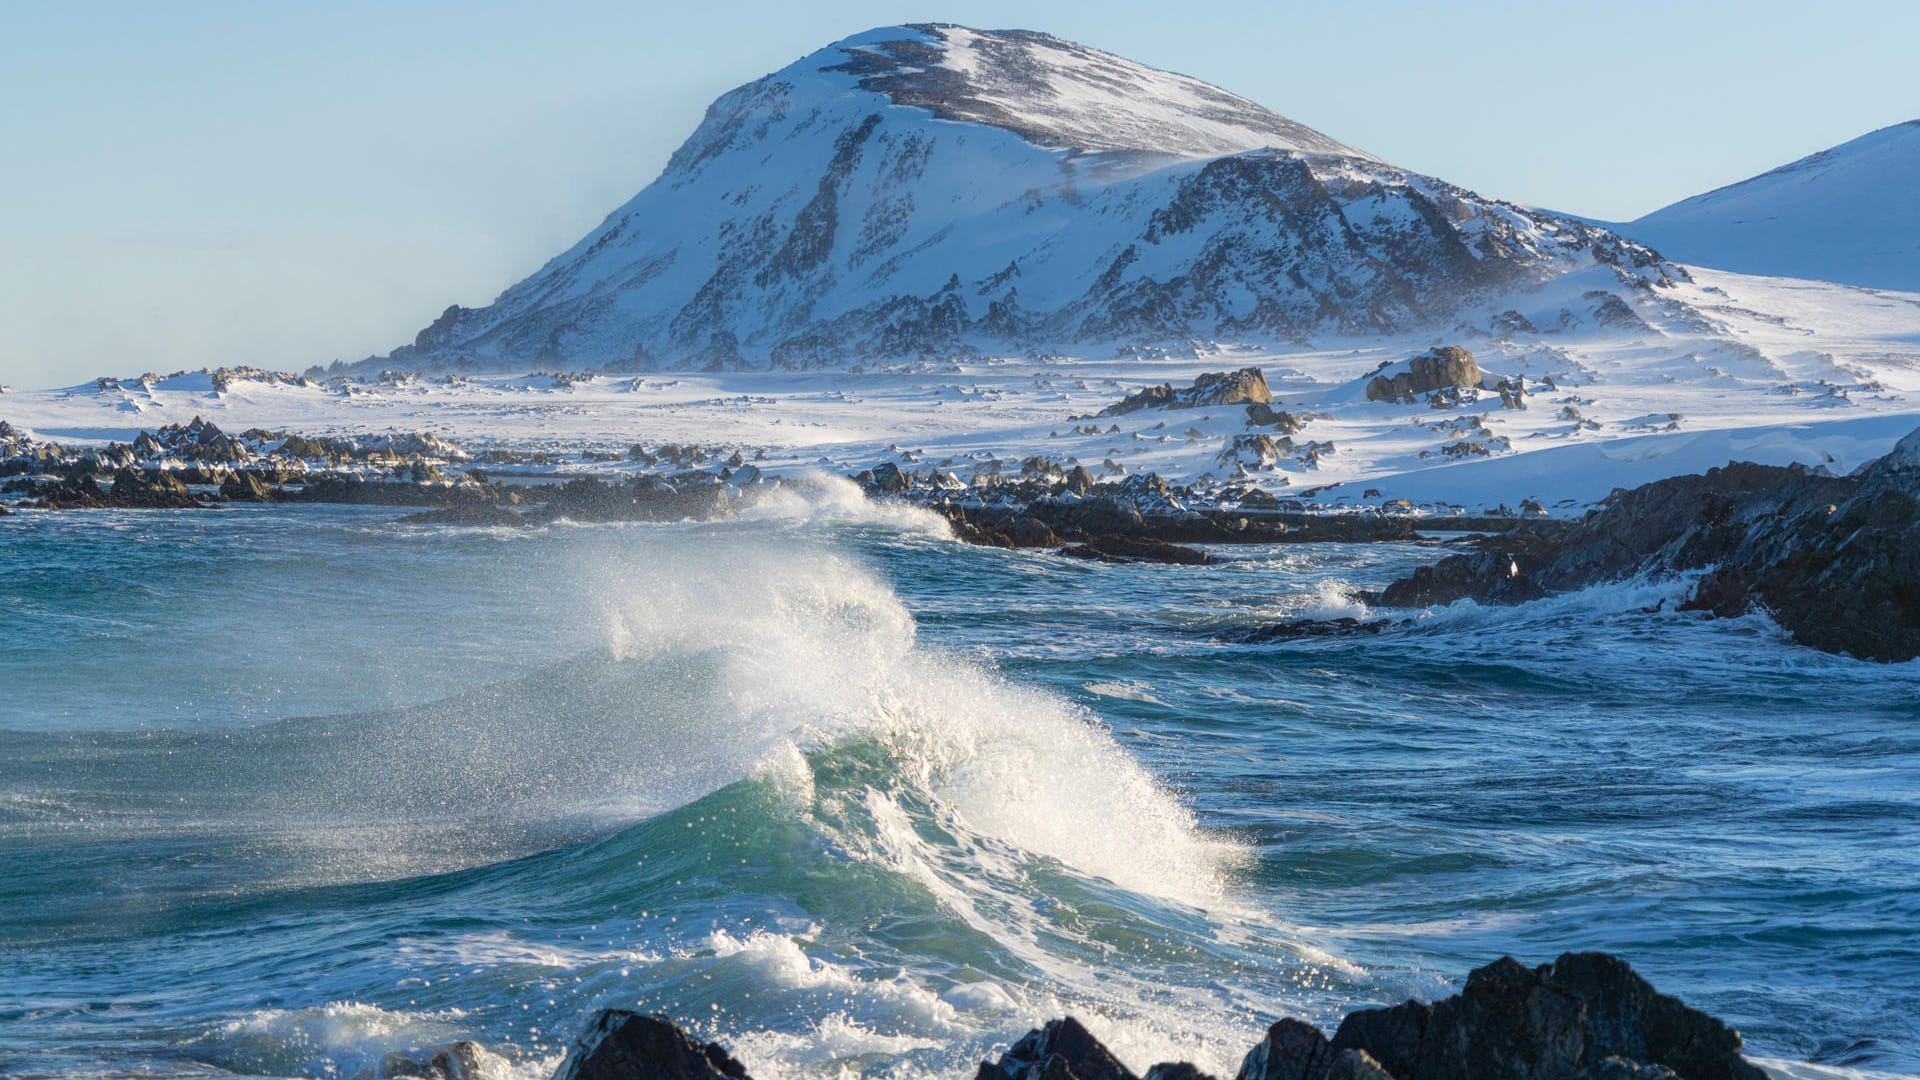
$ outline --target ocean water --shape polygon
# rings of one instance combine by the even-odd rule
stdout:
[[[957,1076],[1042,1019],[1074,1013],[1135,1067],[1182,1057],[1229,1077],[1266,1022],[1289,1013],[1329,1026],[1349,1009],[1450,993],[1469,969],[1506,952],[1535,963],[1569,949],[1613,949],[1668,991],[1731,1021],[1780,1073],[1829,1076],[1920,1071],[1920,665],[1875,666],[1792,647],[1762,618],[1715,622],[1671,611],[1675,584],[1631,583],[1512,609],[1446,609],[1378,634],[1242,646],[1229,633],[1285,617],[1363,614],[1344,590],[1383,583],[1440,552],[1416,544],[1227,549],[1214,567],[1109,566],[953,544],[931,518],[830,487],[725,524],[556,526],[522,532],[396,525],[393,509],[314,507],[15,515],[0,522],[0,1074],[12,1076],[369,1076],[387,1052],[478,1039],[498,1076],[545,1077],[596,1007],[661,1010],[732,1046],[758,1076]]]

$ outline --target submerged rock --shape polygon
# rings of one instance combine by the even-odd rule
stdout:
[[[603,1009],[571,1049],[555,1080],[714,1080],[721,1077],[748,1080],[746,1069],[717,1043],[701,1043],[664,1018],[651,1017],[624,1010]]]
[[[1202,549],[1181,546],[1157,540],[1115,535],[1096,535],[1087,538],[1083,543],[1063,548],[1061,554],[1072,557],[1091,559],[1113,563],[1147,562],[1182,565],[1206,565],[1216,561]]]
[[[507,1061],[474,1042],[462,1040],[443,1047],[411,1054],[395,1052],[387,1055],[374,1075],[377,1080],[489,1080],[508,1071]]]

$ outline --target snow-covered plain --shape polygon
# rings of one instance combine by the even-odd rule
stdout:
[[[203,417],[232,432],[254,427],[318,434],[436,433],[468,447],[547,451],[553,472],[621,472],[628,447],[674,443],[742,452],[767,472],[856,471],[884,460],[973,480],[1037,455],[1105,477],[1149,471],[1180,481],[1235,481],[1329,505],[1360,505],[1403,497],[1422,507],[1479,509],[1535,499],[1557,513],[1574,513],[1614,489],[1745,459],[1853,470],[1920,425],[1920,295],[1702,271],[1639,306],[1646,327],[1596,326],[1518,334],[1508,341],[1443,334],[1327,340],[1293,351],[1228,348],[1185,358],[1091,356],[975,361],[800,372],[430,376],[310,383],[237,379],[221,390],[207,373],[0,395],[0,416],[39,439],[81,444],[130,439],[138,432]],[[1143,411],[1096,419],[1092,415],[1140,387],[1243,366],[1263,368],[1278,407],[1306,420],[1289,453],[1270,463],[1225,454],[1232,436],[1259,433],[1241,407]],[[1524,375],[1534,389],[1524,410],[1504,409],[1494,393],[1453,409],[1366,401],[1362,386],[1373,369],[1439,343],[1465,343],[1491,377]],[[1514,302],[1538,325],[1584,287],[1576,275]],[[1490,452],[1450,458],[1441,448],[1465,441]]]

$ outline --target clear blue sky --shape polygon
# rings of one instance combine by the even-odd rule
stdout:
[[[0,42],[0,381],[20,388],[67,384],[95,376],[245,362],[286,369],[388,351],[452,303],[479,305],[571,243],[653,178],[713,97],[840,37],[873,26],[917,20],[1039,29],[1211,81],[1398,164],[1498,196],[1591,216],[1623,219],[1920,114],[1913,50],[1920,37],[1920,3],[1327,3],[1004,2],[816,3],[745,0],[672,6],[576,0],[530,3],[76,2],[8,5]]]

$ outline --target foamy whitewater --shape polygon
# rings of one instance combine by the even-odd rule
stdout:
[[[1713,622],[1671,611],[1680,585],[1641,581],[1500,611],[1462,606],[1378,634],[1245,646],[1226,635],[1281,618],[1367,616],[1346,590],[1380,584],[1441,553],[1415,544],[1226,549],[1220,567],[1111,566],[955,544],[929,515],[868,504],[843,482],[822,480],[732,523],[493,530],[394,525],[401,511],[346,506],[15,515],[0,533],[0,1073],[11,1076],[371,1076],[386,1053],[477,1039],[491,1077],[545,1077],[597,1007],[660,1010],[729,1045],[760,1076],[957,1076],[1041,1019],[1074,1013],[1133,1066],[1183,1057],[1224,1076],[1278,1013],[1329,1024],[1354,1007],[1447,994],[1469,968],[1508,952],[1534,963],[1576,947],[1619,951],[1662,988],[1731,1021],[1783,1075],[1847,1077],[1920,1070],[1920,667],[1870,665],[1790,646],[1763,618]]]

